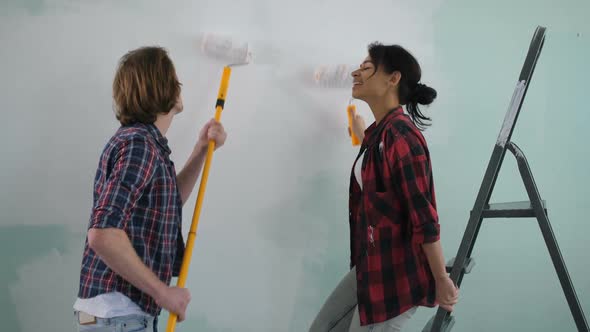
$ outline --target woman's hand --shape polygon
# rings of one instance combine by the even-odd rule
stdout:
[[[453,312],[453,306],[458,302],[459,292],[458,288],[456,287],[454,283],[448,275],[446,275],[436,279],[436,299],[439,304],[439,306],[449,312]]]

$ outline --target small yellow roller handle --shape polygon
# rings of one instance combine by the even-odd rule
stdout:
[[[351,136],[352,145],[357,147],[361,143],[359,138],[355,135],[353,129],[352,131],[352,127],[353,117],[356,111],[356,106],[353,104],[349,104],[347,108],[348,122],[348,126],[350,130]]]
[[[195,241],[198,224],[209,173],[211,163],[215,146],[215,142],[211,139],[208,144],[208,148],[202,173],[200,185],[194,211],[190,230],[188,235],[186,247],[177,284],[177,287],[183,288],[185,286]],[[215,117],[216,121],[220,121],[228,89],[231,72],[231,67],[224,67],[216,104],[216,110]],[[170,313],[169,319],[167,325],[166,332],[173,332],[178,318],[175,313]]]

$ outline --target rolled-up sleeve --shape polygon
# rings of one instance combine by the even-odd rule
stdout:
[[[440,228],[436,206],[430,159],[423,142],[411,132],[404,135],[399,134],[395,136],[388,135],[387,154],[393,185],[398,188],[397,192],[401,195],[402,203],[411,224],[412,234],[412,244],[417,245],[435,242],[440,239]]]
[[[134,136],[118,143],[122,146],[114,150],[113,165],[108,174],[104,174],[107,178],[98,194],[99,196],[93,208],[90,223],[90,228],[116,228],[125,229],[130,218],[132,210],[146,185],[151,179],[154,173],[156,157],[156,152],[144,136]]]

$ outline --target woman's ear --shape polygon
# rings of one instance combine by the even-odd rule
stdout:
[[[391,84],[395,87],[396,87],[399,85],[401,78],[401,72],[397,71],[394,71],[390,76],[389,80]]]

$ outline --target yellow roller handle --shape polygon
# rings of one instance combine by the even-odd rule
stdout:
[[[355,135],[352,129],[352,127],[353,117],[356,111],[356,106],[353,104],[349,104],[347,108],[348,122],[348,126],[350,130],[352,143],[353,146],[357,146],[361,143],[359,138]]]
[[[208,144],[208,148],[202,173],[200,185],[194,211],[190,230],[188,235],[186,247],[177,284],[177,287],[183,288],[186,282],[196,235],[201,210],[209,173],[211,163],[215,146],[215,142],[211,139]],[[216,106],[215,120],[220,122],[221,114],[223,110],[228,88],[231,72],[231,68],[226,66],[224,68],[220,85]],[[166,332],[173,332],[178,318],[175,313],[170,313],[169,319],[167,325]]]

